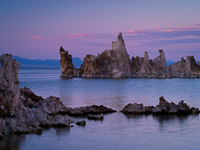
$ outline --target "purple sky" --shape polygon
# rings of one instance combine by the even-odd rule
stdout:
[[[196,0],[140,0],[67,0],[0,0],[0,54],[7,53],[11,53],[18,56],[34,59],[59,59],[59,55],[58,50],[61,45],[75,57],[83,58],[87,53],[96,54],[106,49],[111,49],[111,42],[115,40],[118,33],[122,31],[126,46],[130,56],[143,56],[144,51],[148,51],[151,59],[158,55],[157,49],[164,49],[168,60],[180,60],[180,56],[194,55],[196,59],[200,60],[200,1]]]

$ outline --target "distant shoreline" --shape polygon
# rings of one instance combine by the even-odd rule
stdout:
[[[27,67],[20,67],[20,69],[62,69],[60,68],[53,68],[49,67],[51,68],[46,67],[38,68],[40,67],[35,68],[29,67],[31,68]]]

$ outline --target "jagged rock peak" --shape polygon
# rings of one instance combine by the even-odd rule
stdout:
[[[119,33],[117,39],[118,40],[124,42],[122,35],[122,33]]]
[[[60,62],[61,70],[62,74],[61,77],[68,78],[80,76],[80,70],[75,68],[72,62],[72,55],[67,52],[69,51],[65,51],[65,50],[61,45],[59,52],[60,50],[60,59],[61,57]]]
[[[65,50],[61,45],[60,47],[60,53],[63,52],[65,52]]]
[[[117,41],[113,42],[112,43],[112,48],[111,49],[122,53],[123,54],[128,54],[126,48],[124,40],[122,36],[122,33],[119,33],[117,39]]]

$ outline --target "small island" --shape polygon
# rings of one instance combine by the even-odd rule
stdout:
[[[200,62],[195,60],[194,56],[187,56],[186,61],[182,56],[181,60],[169,66],[166,65],[166,60],[165,55],[163,50],[159,50],[159,55],[153,60],[149,59],[148,52],[144,52],[144,57],[138,57],[140,56],[130,58],[126,48],[124,40],[121,33],[119,33],[116,41],[112,42],[112,46],[111,50],[106,50],[96,56],[92,55],[86,55],[80,69],[76,69],[72,63],[72,55],[65,51],[63,47],[60,47],[60,55],[61,59],[60,62],[62,75],[61,73],[61,78],[71,78],[75,77],[94,78],[119,78],[123,77],[134,78],[159,78],[163,79],[170,78],[200,78]]]

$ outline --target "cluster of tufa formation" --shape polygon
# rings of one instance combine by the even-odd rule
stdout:
[[[194,56],[188,56],[185,61],[182,57],[181,61],[173,64],[168,67],[166,65],[166,60],[165,55],[163,50],[159,50],[159,56],[153,60],[149,59],[148,53],[146,52],[144,53],[144,57],[133,57],[130,59],[126,49],[125,43],[122,36],[122,33],[119,33],[117,40],[118,41],[112,42],[112,46],[111,50],[106,50],[96,56],[92,55],[86,55],[82,64],[81,68],[77,69],[73,66],[72,61],[72,56],[66,51],[61,47],[60,50],[61,61],[60,62],[62,74],[61,77],[65,78],[78,77],[98,77],[96,78],[103,77],[123,77],[146,78],[166,78],[177,77],[175,78],[184,77],[200,77],[200,64],[195,61]]]
[[[108,113],[115,112],[115,110],[102,106],[95,105],[77,108],[66,107],[59,98],[51,96],[45,99],[42,97],[37,95],[28,88],[26,87],[19,89],[18,71],[20,64],[13,60],[11,54],[5,54],[0,57],[0,61],[1,65],[0,70],[0,137],[12,133],[42,133],[42,127],[63,126],[70,127],[70,123],[75,122],[67,115],[81,115],[102,114]]]
[[[11,54],[5,54],[0,57],[0,61],[1,65],[0,70],[0,137],[11,133],[36,133],[41,134],[42,130],[42,127],[63,126],[70,127],[70,124],[74,122],[69,116],[77,116],[86,117],[89,119],[99,120],[103,120],[104,118],[103,114],[111,113],[116,111],[110,108],[108,108],[102,105],[98,106],[94,105],[83,107],[74,108],[66,107],[59,98],[51,96],[45,99],[42,97],[37,95],[28,88],[19,88],[18,71],[20,64],[13,60]],[[182,101],[180,101],[177,105],[173,102],[169,103],[161,96],[159,104],[156,107],[152,106],[143,106],[143,104],[127,104],[121,112],[125,113],[125,114],[129,113],[133,114],[138,113],[144,114],[148,113],[159,114],[199,114],[199,109],[192,107],[192,108]],[[114,76],[122,76],[130,73],[129,69],[126,65],[122,63],[121,65],[112,66],[116,69],[117,67],[120,71],[117,70],[111,73]],[[128,57],[126,50],[122,51],[118,57],[116,50],[117,51],[120,47],[119,41],[113,43],[113,47],[116,51],[106,51],[112,55],[116,55],[115,59],[122,57],[120,56]],[[160,56],[152,62],[159,61],[160,70],[166,71],[166,69],[163,65],[166,61],[164,62],[160,60],[164,56],[161,50],[160,52]],[[80,70],[72,71],[73,65],[70,65],[70,61],[66,61],[71,68],[72,69],[69,75],[75,75],[79,76]],[[64,56],[62,57],[67,57],[71,60],[71,56],[66,53],[67,52],[62,51]],[[76,123],[79,125],[86,125],[85,121]],[[121,36],[119,36],[118,39],[122,42]],[[145,70],[145,66],[142,65],[141,68]],[[135,58],[136,62],[141,58]],[[118,63],[123,60],[117,59]],[[187,66],[187,59],[184,64]],[[151,62],[150,65],[156,68]],[[96,58],[96,59],[102,55],[102,54]],[[114,69],[109,69],[110,71]],[[144,61],[146,61],[143,57]],[[160,74],[161,76],[164,74]]]
[[[131,103],[125,106],[121,112],[125,114],[199,114],[200,112],[198,108],[191,107],[191,109],[189,105],[188,105],[182,100],[177,104],[176,104],[173,102],[170,103],[163,98],[165,97],[160,97],[159,99],[159,103],[158,105],[154,107],[155,106],[143,106],[143,104],[139,104],[135,103],[131,104]]]

